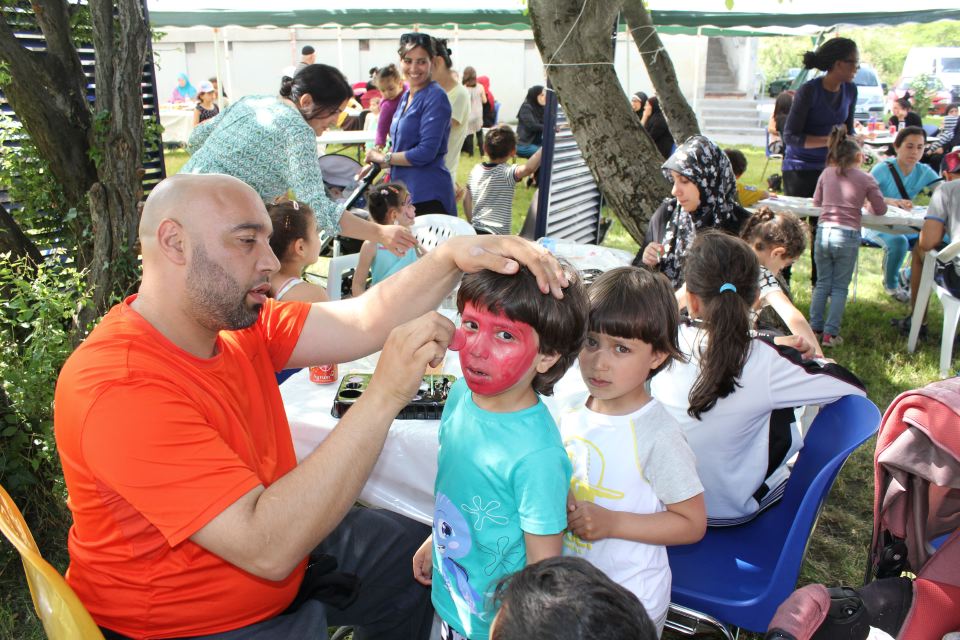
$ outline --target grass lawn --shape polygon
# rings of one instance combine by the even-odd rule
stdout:
[[[828,354],[858,375],[867,385],[869,397],[883,411],[900,392],[925,385],[938,378],[938,356],[942,315],[940,305],[932,302],[929,316],[930,338],[921,344],[915,354],[906,353],[906,339],[898,335],[888,320],[906,315],[907,307],[884,295],[880,278],[882,252],[873,248],[860,251],[859,278],[855,299],[848,299],[843,325],[844,344]],[[800,583],[821,582],[831,586],[839,584],[858,585],[862,582],[872,526],[873,474],[872,467],[873,439],[851,457],[834,486],[809,546]],[[42,628],[29,614],[30,606],[22,571],[18,561],[0,564],[0,638],[43,638]],[[798,308],[806,314],[810,300],[810,255],[806,252],[793,269],[793,294]],[[760,177],[764,162],[763,150],[755,147],[739,147],[748,156],[749,166],[745,179],[748,184],[765,184]],[[535,190],[518,185],[514,204],[514,232],[519,230]],[[603,244],[636,252],[637,245],[616,220]],[[188,156],[181,151],[167,152],[167,175],[177,172]],[[472,167],[479,159],[462,156],[457,179],[463,184]],[[43,550],[62,571],[65,567],[65,554],[62,548]],[[767,173],[780,172],[779,161],[772,161]]]

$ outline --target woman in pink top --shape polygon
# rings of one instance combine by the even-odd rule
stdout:
[[[863,159],[862,151],[856,141],[848,135],[845,126],[837,126],[830,133],[828,145],[827,166],[818,179],[814,196],[814,205],[822,208],[814,244],[814,259],[817,271],[817,279],[810,306],[810,326],[821,338],[823,347],[837,346],[842,343],[839,333],[850,281],[856,264],[860,243],[861,209],[866,198],[873,213],[881,215],[886,212],[887,206],[876,180],[869,174],[860,169]],[[831,306],[824,321],[824,314],[829,297]]]

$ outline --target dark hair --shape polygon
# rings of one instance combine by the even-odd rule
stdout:
[[[782,188],[782,175],[775,173],[767,176],[767,181],[768,189],[772,191],[779,192]]]
[[[503,124],[494,127],[488,130],[483,139],[484,149],[491,160],[499,160],[507,157],[517,148],[517,138],[515,132],[507,125]]]
[[[662,109],[659,103],[659,98],[655,95],[649,97],[647,102],[651,107],[651,115],[659,113],[662,113]]]
[[[895,100],[895,104],[908,111],[909,111],[913,108],[908,96],[904,96]]]
[[[626,266],[609,270],[598,277],[587,289],[590,305],[588,331],[621,338],[640,340],[650,345],[655,352],[664,353],[668,356],[660,366],[649,372],[651,377],[670,364],[671,360],[684,360],[678,345],[679,313],[673,289],[669,280],[663,275],[643,267]]]
[[[404,182],[395,181],[381,183],[370,187],[366,197],[370,215],[379,225],[387,224],[387,215],[390,209],[399,208],[404,204],[405,198],[409,192]]]
[[[337,110],[344,101],[353,96],[353,89],[341,72],[337,69],[331,66],[323,64],[311,64],[300,70],[294,77],[284,76],[282,80],[279,95],[288,98],[295,103],[306,121],[319,117],[331,115]],[[312,98],[314,105],[311,111],[305,112],[300,106],[300,98],[307,94]]]
[[[759,251],[776,248],[784,248],[786,258],[795,259],[802,255],[805,250],[808,232],[807,225],[796,216],[788,212],[775,212],[767,206],[763,206],[748,218],[741,231],[740,237],[755,249]]]
[[[855,139],[848,136],[846,125],[840,124],[833,127],[829,134],[827,147],[828,151],[826,160],[828,165],[835,165],[838,169],[839,175],[844,175],[847,169],[857,165],[857,157],[861,152],[861,148]]]
[[[815,51],[808,51],[803,54],[803,66],[807,69],[811,69],[815,68],[824,71],[828,71],[833,67],[836,62],[848,59],[848,57],[857,51],[857,47],[856,42],[848,38],[836,37],[826,41]]]
[[[391,79],[401,82],[402,80],[401,74],[396,65],[391,63],[382,67],[377,70],[375,80],[378,83],[384,80]]]
[[[734,175],[738,178],[747,170],[747,158],[740,150],[729,148],[723,150],[725,154],[730,161]]]
[[[927,138],[926,132],[922,127],[914,126],[906,126],[898,132],[893,144],[894,148],[899,148],[908,136],[918,135],[922,136],[925,143]]]
[[[368,71],[368,75],[372,76],[378,72],[379,68],[380,67],[375,66],[371,67]]]
[[[398,49],[398,53],[401,58],[410,51],[418,47],[423,48],[431,59],[437,55],[435,40],[430,35],[420,32],[409,32],[401,35],[400,40],[400,45]]]
[[[657,640],[656,629],[645,609],[634,594],[612,580],[602,571],[586,560],[578,557],[558,556],[542,560],[504,578],[497,586],[494,597],[500,606],[490,640],[534,640],[544,638],[552,640],[579,640],[583,638],[603,638],[607,640]]]
[[[314,213],[310,206],[304,203],[293,200],[284,200],[279,202],[265,205],[272,222],[273,230],[270,240],[270,245],[274,253],[279,260],[284,261],[292,243],[299,239],[306,239],[309,229],[309,220],[314,217]]]
[[[791,90],[784,90],[777,95],[775,100],[773,114],[774,118],[788,115],[794,99],[795,92]]]
[[[467,302],[495,313],[501,313],[512,320],[528,324],[537,332],[539,340],[539,353],[547,355],[559,354],[559,360],[545,373],[537,373],[532,384],[535,391],[542,395],[551,395],[555,384],[563,375],[576,358],[584,339],[588,314],[588,304],[584,287],[576,271],[569,264],[561,262],[570,284],[563,292],[562,300],[541,291],[533,274],[524,266],[515,275],[507,275],[485,270],[463,276],[457,298],[457,308],[461,314]]]
[[[739,238],[712,229],[699,232],[685,259],[684,272],[688,292],[696,295],[702,303],[701,320],[708,339],[700,354],[700,365],[697,378],[689,394],[689,415],[699,420],[703,414],[715,406],[717,400],[731,394],[739,384],[738,380],[749,354],[750,340],[750,310],[757,298],[759,289],[759,262],[753,250]]]
[[[441,57],[445,65],[449,70],[453,66],[452,59],[452,51],[448,46],[448,41],[444,38],[433,38],[435,51],[434,56]]]
[[[955,102],[948,104],[944,112],[946,116],[951,110],[956,109],[960,109],[960,103],[956,102]]]
[[[477,74],[475,68],[468,66],[464,68],[461,81],[463,85],[472,87],[477,85]]]
[[[309,45],[305,45],[301,50],[301,54],[304,56],[312,54],[316,53],[315,52],[315,48]]]

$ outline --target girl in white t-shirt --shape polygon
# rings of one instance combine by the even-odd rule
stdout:
[[[741,238],[751,246],[760,262],[759,297],[751,315],[754,328],[761,309],[768,306],[773,308],[793,335],[802,336],[814,349],[816,356],[822,356],[818,340],[804,315],[796,307],[780,286],[777,277],[784,268],[793,264],[804,252],[808,235],[806,224],[793,214],[785,212],[774,212],[768,207],[762,207],[747,220],[741,231]]]
[[[671,578],[665,545],[695,543],[704,535],[706,524],[703,488],[697,476],[695,459],[677,423],[645,388],[650,377],[679,356],[677,341],[678,313],[667,277],[644,268],[626,267],[605,272],[588,289],[591,307],[586,342],[579,355],[579,368],[589,393],[561,415],[559,428],[574,468],[564,554],[584,557],[638,597],[661,633],[666,617],[670,598]]]
[[[272,222],[273,232],[270,241],[271,247],[280,262],[280,269],[270,277],[270,296],[278,300],[291,301],[321,302],[329,299],[325,288],[306,281],[302,277],[305,269],[317,261],[321,247],[321,241],[314,213],[309,205],[293,200],[283,200],[266,206]]]
[[[802,446],[802,436],[794,418],[794,407],[832,402],[846,395],[866,395],[862,383],[846,369],[824,360],[805,360],[797,349],[778,345],[766,338],[750,338],[750,311],[758,297],[759,262],[753,250],[739,238],[712,231],[699,233],[685,260],[687,304],[692,322],[681,326],[677,342],[687,361],[675,361],[651,381],[651,393],[679,423],[697,459],[697,472],[704,486],[708,525],[729,526],[749,521],[782,496],[790,471],[786,463]],[[794,335],[784,339],[803,347]]]

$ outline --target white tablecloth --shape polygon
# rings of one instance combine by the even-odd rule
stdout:
[[[871,215],[864,210],[861,225],[889,233],[915,233],[923,226],[923,219],[926,214],[926,207],[915,207],[908,211],[897,207],[889,206],[886,214],[882,216]],[[814,206],[811,198],[785,196],[761,200],[751,207],[753,211],[765,205],[775,211],[788,211],[800,217],[819,217],[822,209]]]
[[[164,129],[162,136],[163,141],[167,143],[186,143],[193,129],[193,109],[182,109],[174,107],[167,107],[161,106],[159,110],[160,114],[160,121]]]
[[[317,137],[318,153],[322,155],[326,152],[326,145],[357,145],[372,146],[375,141],[376,135],[376,130],[353,130],[349,131],[333,130],[327,130],[322,135]]]

